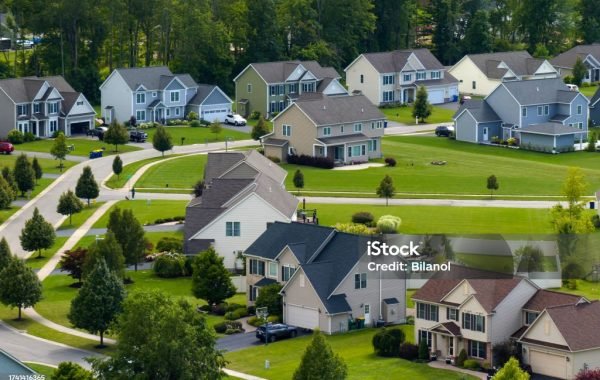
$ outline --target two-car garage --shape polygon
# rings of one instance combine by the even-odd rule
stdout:
[[[314,329],[319,327],[319,313],[317,308],[307,307],[308,306],[297,305],[286,303],[284,314],[286,323],[293,326],[309,329]]]
[[[531,362],[532,372],[538,374],[552,377],[560,379],[567,379],[567,370],[568,360],[566,356],[547,352],[530,349],[530,358],[529,362]]]

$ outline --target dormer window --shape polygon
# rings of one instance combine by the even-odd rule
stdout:
[[[403,77],[403,81],[406,82],[410,82],[412,79],[412,74],[404,74]]]
[[[305,92],[315,92],[315,84],[314,82],[311,82],[307,83],[303,83],[302,86],[302,91]]]
[[[145,104],[146,102],[145,93],[141,92],[137,92],[139,93],[136,93],[136,104]]]
[[[431,74],[431,79],[439,79],[441,78],[441,74],[440,71],[432,71]]]
[[[422,80],[426,79],[426,72],[424,71],[420,72],[417,72],[416,75],[416,79],[418,80]]]
[[[48,113],[52,114],[57,113],[58,113],[58,102],[48,103]]]

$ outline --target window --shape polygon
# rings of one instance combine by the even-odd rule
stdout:
[[[522,117],[527,117],[527,109],[528,108],[524,107],[522,109]]]
[[[423,330],[419,330],[418,341],[419,344],[422,340],[426,340],[428,348],[429,347],[431,347],[432,339],[432,333],[429,331]]]
[[[357,123],[355,124],[354,125],[354,132],[361,132],[362,130],[362,125],[361,123]]]
[[[538,116],[542,116],[543,112],[543,108],[542,106],[538,106],[537,109],[537,114]]]
[[[78,101],[75,103],[79,106],[83,105],[85,103],[82,101]]]
[[[48,103],[48,113],[58,113],[58,102]]]
[[[367,275],[368,274],[364,273],[357,274],[359,273],[355,274],[355,289],[363,289],[367,287]]]
[[[248,93],[252,93],[252,84],[248,83],[250,84],[247,84],[247,91]]]
[[[40,104],[38,103],[34,103],[34,113],[39,113],[40,111]]]
[[[226,222],[226,236],[231,236],[229,237],[236,236],[240,236],[240,222]]]
[[[544,105],[544,115],[549,115],[549,105]]]
[[[361,147],[362,146],[359,145],[351,147],[352,150],[351,155],[352,156],[360,156],[361,154]]]
[[[287,265],[284,265],[282,268],[282,281],[289,281],[290,277],[291,278],[295,271],[295,268],[291,266]]]
[[[302,91],[305,92],[315,92],[315,83],[313,82],[309,82],[311,83],[303,83],[302,86]]]
[[[472,81],[472,89],[476,89],[476,81]]]
[[[175,115],[178,116],[180,115],[180,108],[178,107],[176,108],[175,109]]]
[[[384,75],[383,78],[383,85],[389,85],[394,84],[394,76],[392,75]]]
[[[51,120],[49,123],[50,134],[51,133],[53,133],[57,131],[58,129],[58,121],[56,120]]]
[[[251,301],[255,301],[258,295],[258,292],[259,288],[251,285],[249,285],[248,293],[249,295],[249,300]]]
[[[406,82],[410,82],[412,79],[412,74],[404,74],[403,77],[403,81]]]
[[[279,105],[278,112],[284,111],[282,110],[285,108],[284,101],[279,101]]]
[[[298,92],[298,83],[288,84],[288,91],[290,94],[294,94]]]
[[[462,313],[462,328],[474,331],[485,332],[485,317],[481,315],[477,315],[469,313]]]
[[[270,95],[273,96],[283,95],[285,92],[285,85],[281,84],[279,85],[271,85],[269,86],[270,90]]]
[[[331,135],[331,128],[329,127],[324,127],[323,130],[323,136],[327,136]]]
[[[155,91],[153,92],[152,93],[152,97],[155,97],[153,98],[157,97],[157,92]]]
[[[250,274],[252,274],[264,276],[265,274],[265,262],[260,260],[250,259]]]
[[[340,133],[342,133],[343,135],[344,131],[344,127],[343,124],[340,128]]]
[[[180,92],[178,91],[171,91],[170,94],[170,101],[174,103],[175,102],[179,102],[180,98]]]
[[[275,101],[271,101],[269,109],[269,112],[272,113],[276,112],[276,103]]]
[[[27,113],[27,105],[18,105],[17,108],[17,115],[26,115]]]
[[[426,72],[424,71],[420,71],[422,72],[417,72],[416,75],[416,80],[422,80],[426,79]]]
[[[417,318],[432,321],[439,322],[439,308],[437,305],[433,305],[424,303],[417,303]]]
[[[364,76],[362,73],[360,76],[360,82],[361,84],[364,83]]]
[[[446,318],[447,320],[451,320],[458,321],[459,317],[459,314],[458,309],[448,307],[446,310]]]
[[[439,79],[441,78],[441,74],[440,71],[432,71],[431,74],[431,79]]]
[[[579,129],[583,129],[583,124],[584,123],[580,122],[579,121],[578,126]]]
[[[377,151],[377,140],[375,139],[368,141],[368,148],[370,152]]]
[[[540,314],[536,312],[525,312],[525,324],[528,325],[532,324],[538,316]]]
[[[136,92],[136,104],[145,104],[146,102],[146,94],[142,92],[138,92],[137,94]]]
[[[363,156],[366,155],[366,145],[361,145],[361,153]]]
[[[282,132],[283,136],[291,136],[291,130],[292,126],[284,124],[282,126]]]
[[[166,116],[169,117],[170,115],[170,109],[168,108],[166,108],[166,109],[165,113],[166,111]]]
[[[146,119],[146,111],[144,110],[137,110],[136,113],[136,117],[137,121],[145,121]]]
[[[18,122],[18,130],[23,133],[29,132],[29,122]]]
[[[393,102],[394,100],[394,91],[384,91],[383,94],[383,102]]]
[[[583,106],[579,105],[577,107],[577,114],[581,115],[582,113],[582,107]]]
[[[471,340],[469,341],[468,350],[468,356],[473,357],[484,359],[486,359],[487,355],[486,344],[485,342],[475,341],[476,340]]]
[[[269,277],[277,278],[278,276],[278,264],[275,262],[269,262]]]

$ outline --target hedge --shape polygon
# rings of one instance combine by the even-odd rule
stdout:
[[[315,157],[307,155],[301,154],[303,155],[292,155],[288,156],[287,161],[290,164],[318,167],[318,168],[331,169],[334,167],[334,162],[332,158],[326,157]]]

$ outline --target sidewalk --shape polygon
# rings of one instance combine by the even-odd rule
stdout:
[[[478,378],[483,380],[487,380],[487,374],[480,372],[456,367],[452,365],[448,364],[440,360],[436,360],[438,361],[433,361],[428,363],[429,366],[435,368],[458,372],[470,375]]]
[[[229,376],[246,380],[266,380],[266,379],[246,374],[232,370],[225,368],[222,370]]]

